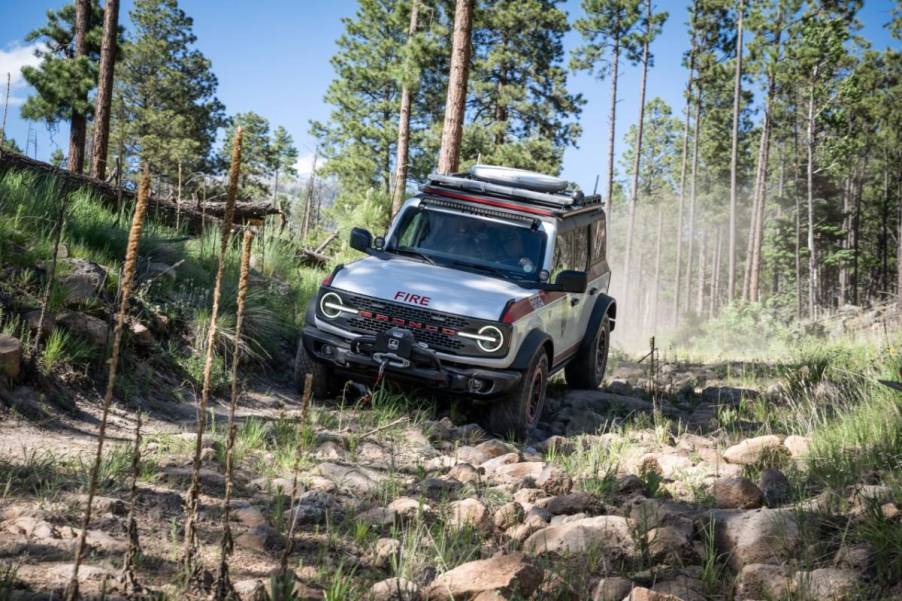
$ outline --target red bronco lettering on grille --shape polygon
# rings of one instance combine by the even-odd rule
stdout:
[[[430,333],[436,334],[440,333],[446,336],[453,337],[457,335],[457,330],[445,327],[442,327],[426,324],[422,322],[393,317],[367,310],[360,310],[357,317],[382,322],[389,322],[394,325],[408,328],[414,330],[421,330]]]
[[[400,290],[394,294],[394,300],[398,300],[412,304],[423,306],[428,306],[431,301],[431,297],[424,296]]]

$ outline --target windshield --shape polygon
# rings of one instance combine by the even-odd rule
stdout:
[[[421,207],[410,207],[405,211],[397,228],[387,246],[389,252],[421,256],[436,263],[490,272],[511,279],[538,281],[544,258],[546,235],[541,229],[533,229],[529,225]]]

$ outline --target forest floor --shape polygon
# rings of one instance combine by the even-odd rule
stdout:
[[[867,450],[872,459],[856,456],[854,465],[813,461],[834,439],[826,424],[799,436],[780,412],[801,413],[799,389],[822,407],[839,404],[843,384],[830,381],[828,370],[815,382],[811,365],[744,363],[664,363],[652,379],[646,365],[620,360],[602,390],[569,392],[561,382],[553,385],[546,414],[535,436],[521,444],[492,438],[446,401],[415,400],[396,391],[380,390],[367,402],[315,405],[303,419],[296,391],[278,382],[253,380],[242,399],[236,448],[236,494],[231,515],[236,547],[230,561],[231,577],[242,599],[262,599],[279,564],[291,518],[298,520],[289,564],[297,578],[293,599],[349,600],[354,599],[645,599],[694,601],[708,599],[902,599],[902,482],[899,473],[899,438]],[[70,575],[90,461],[96,447],[97,399],[79,398],[75,409],[62,413],[31,387],[19,387],[0,423],[0,599],[58,599]],[[181,598],[177,584],[182,538],[183,494],[190,476],[196,406],[176,399],[147,406],[138,494],[139,582],[170,599]],[[91,552],[81,571],[83,594],[113,599],[127,539],[126,520],[134,412],[119,408],[113,412],[97,510],[87,538]],[[200,537],[203,564],[215,574],[220,549],[226,406],[215,401],[203,455]],[[899,401],[889,400],[882,413],[895,433],[899,437]],[[295,473],[301,485],[298,498],[289,498]]]

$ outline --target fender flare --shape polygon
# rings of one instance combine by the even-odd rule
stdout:
[[[603,318],[606,316],[610,319],[610,331],[614,330],[616,318],[616,300],[609,296],[601,293],[596,300],[582,341],[580,345],[579,353],[585,352],[590,348],[595,333],[600,326]]]
[[[542,330],[536,329],[530,332],[523,341],[512,364],[511,363],[510,369],[524,370],[528,368],[531,360],[535,353],[539,349],[547,343],[551,345],[552,351],[551,356],[549,356],[549,365],[553,355],[553,342],[550,336]]]

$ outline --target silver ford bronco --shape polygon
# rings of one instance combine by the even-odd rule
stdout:
[[[537,424],[543,409],[549,376],[563,368],[569,387],[596,388],[603,380],[617,303],[607,293],[611,274],[606,259],[605,216],[598,195],[587,196],[562,179],[527,171],[481,164],[460,175],[431,175],[427,184],[403,205],[384,238],[357,227],[351,233],[350,246],[369,256],[332,270],[309,305],[295,361],[295,377],[300,385],[311,373],[315,397],[327,397],[341,378],[372,382],[381,376],[471,396],[484,408],[484,423],[493,433],[523,438]]]

